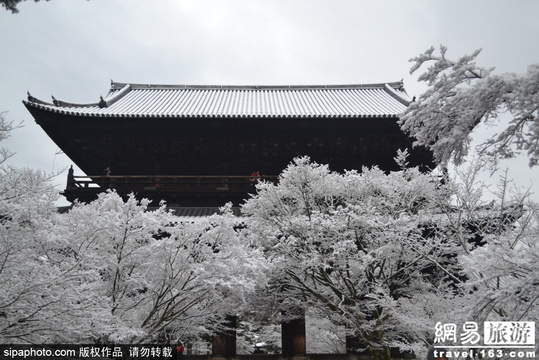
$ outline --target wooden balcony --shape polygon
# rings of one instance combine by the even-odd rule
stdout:
[[[138,198],[148,198],[157,203],[163,199],[170,204],[177,204],[183,206],[220,206],[232,201],[236,206],[256,191],[255,185],[259,181],[276,181],[278,176],[242,176],[220,175],[203,175],[199,176],[187,175],[132,175],[110,176],[99,175],[81,176],[75,176],[70,168],[66,189],[62,193],[71,203],[77,199],[83,202],[91,201],[97,198],[98,194],[112,188],[124,198],[133,192]]]

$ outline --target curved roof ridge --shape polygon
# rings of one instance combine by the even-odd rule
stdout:
[[[73,103],[60,100],[56,99],[53,96],[53,102],[55,106],[60,107],[64,107],[68,108],[75,107],[75,108],[80,107],[92,107],[99,106],[100,103],[99,102],[89,103],[79,104],[81,103]]]
[[[128,85],[133,89],[179,89],[202,90],[285,90],[301,90],[324,89],[382,89],[388,86],[394,89],[400,90],[403,89],[403,84],[402,80],[397,82],[391,82],[360,84],[341,84],[319,85],[199,85],[177,84],[154,84],[132,83],[111,82],[111,91],[119,90]]]
[[[408,97],[404,97],[403,94],[407,95],[405,90],[403,89],[405,88],[396,89],[388,84],[386,84],[385,87],[386,91],[394,98],[403,104],[403,105],[408,106],[410,105],[411,101]],[[396,90],[400,90],[400,92],[398,91]]]
[[[31,103],[53,107],[71,108],[90,107],[94,107],[99,105],[99,102],[89,103],[73,103],[59,100],[52,96],[52,102],[47,102],[39,99],[33,96],[28,92],[27,102],[23,100],[24,103]]]
[[[54,104],[52,103],[47,102],[34,97],[29,93],[31,92],[27,92],[27,102],[32,103],[40,104],[41,105],[54,106]],[[23,101],[24,103],[24,100]]]

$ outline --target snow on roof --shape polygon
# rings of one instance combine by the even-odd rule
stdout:
[[[87,104],[77,104],[61,101],[54,98],[52,103],[41,101],[29,95],[26,105],[61,114],[94,117],[157,117],[180,118],[203,117],[241,117],[260,118],[283,117],[397,117],[409,106],[410,100],[401,82],[359,85],[273,86],[227,86],[179,85],[150,85],[112,82],[109,94],[98,102]]]
[[[177,218],[178,222],[187,223],[194,223],[205,220],[213,215],[220,214],[221,212],[219,207],[188,207],[176,205],[172,204],[174,205],[167,206],[167,209],[171,211]],[[237,219],[239,223],[245,221],[245,216],[242,216],[241,211],[239,207],[232,207],[232,213]],[[148,210],[156,210],[158,207],[149,207]]]

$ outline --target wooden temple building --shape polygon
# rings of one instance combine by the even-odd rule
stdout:
[[[54,99],[49,103],[30,96],[24,103],[37,122],[60,148],[85,174],[74,174],[70,171],[64,195],[69,201],[94,199],[99,192],[112,188],[123,195],[133,192],[142,197],[186,207],[219,206],[229,201],[238,204],[254,189],[253,181],[263,177],[272,181],[295,157],[307,155],[314,161],[329,165],[332,170],[340,171],[376,165],[388,171],[398,167],[393,159],[398,149],[410,148],[410,165],[432,166],[432,155],[423,149],[411,149],[412,141],[398,128],[397,119],[411,102],[401,82],[364,85],[312,86],[215,86],[149,85],[112,82],[109,93],[94,103],[76,104]],[[109,166],[110,174],[103,172]]]
[[[99,193],[113,187],[121,196],[134,192],[139,197],[166,201],[177,209],[193,211],[219,206],[231,201],[237,206],[255,190],[254,183],[260,179],[273,181],[295,157],[308,155],[315,162],[328,164],[331,170],[340,171],[376,165],[387,171],[399,169],[394,160],[398,150],[408,149],[410,166],[434,167],[432,154],[421,148],[412,149],[412,140],[401,131],[397,123],[400,115],[411,102],[401,82],[363,85],[311,86],[214,86],[150,85],[112,82],[110,90],[106,96],[93,103],[77,104],[54,99],[49,103],[30,96],[24,103],[37,122],[50,137],[85,174],[69,173],[64,196],[69,200],[91,201]],[[282,324],[282,355],[305,354],[305,323],[303,318]],[[212,353],[216,356],[235,355],[235,333],[224,333],[214,337]],[[108,166],[111,174],[103,174]]]

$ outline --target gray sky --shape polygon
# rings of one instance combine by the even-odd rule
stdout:
[[[15,131],[5,145],[17,153],[11,162],[16,165],[51,171],[68,168],[72,163],[56,146],[36,123],[21,103],[27,92],[49,102],[52,96],[70,102],[94,102],[109,91],[110,81],[142,83],[262,85],[285,84],[296,85],[377,83],[403,80],[410,96],[419,95],[426,87],[416,82],[417,74],[410,76],[408,60],[432,46],[447,45],[449,56],[455,58],[479,48],[484,50],[476,61],[481,66],[496,66],[496,72],[524,72],[529,64],[539,62],[539,21],[539,2],[535,0],[504,1],[498,0],[455,0],[449,1],[403,0],[167,0],[53,0],[39,3],[28,1],[19,5],[20,14],[14,15],[0,8],[0,111],[8,111],[7,118],[16,122],[24,121],[24,127]],[[539,169],[528,170],[526,158],[505,163],[511,176],[524,186],[533,186],[539,201]],[[57,179],[59,190],[65,186],[65,172]]]

